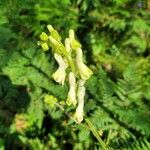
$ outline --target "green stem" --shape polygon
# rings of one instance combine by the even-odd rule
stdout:
[[[74,63],[72,59],[69,55],[70,54],[66,55],[66,57],[71,68],[71,70],[75,75],[76,73],[76,71]]]
[[[101,145],[104,150],[108,150],[108,148],[104,141],[103,141],[96,130],[91,122],[87,117],[85,120],[93,134]]]
[[[88,129],[92,131],[93,134],[101,145],[103,149],[104,150],[109,150],[107,146],[104,141],[103,141],[94,127],[91,121],[87,118],[85,118],[85,120],[88,126]],[[59,108],[64,112],[65,112],[66,115],[71,119],[76,122],[76,120],[66,112],[64,108],[58,103],[55,103],[55,105]]]
[[[111,128],[108,133],[108,138],[107,136],[106,144],[109,145],[111,133],[112,133],[112,132]]]
[[[75,122],[77,121],[71,116],[67,113],[63,107],[64,106],[62,106],[58,103],[56,101],[55,105],[62,110],[65,114],[66,115]]]

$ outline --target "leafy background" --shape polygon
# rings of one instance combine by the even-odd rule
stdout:
[[[79,150],[93,150],[102,149],[97,140],[86,126],[85,122],[79,125],[73,122],[58,108],[46,106],[43,101],[44,94],[50,94],[56,97],[61,101],[65,100],[68,89],[66,84],[63,88],[54,82],[51,76],[55,69],[55,61],[49,52],[45,53],[37,45],[39,35],[42,31],[46,31],[46,24],[52,24],[60,33],[63,38],[68,36],[68,30],[72,28],[76,31],[78,39],[82,44],[87,64],[93,69],[94,75],[86,82],[85,116],[90,119],[98,134],[110,149],[131,150],[150,150],[150,18],[150,0],[58,0],[49,0],[45,1],[37,0],[1,0],[0,3],[0,96],[0,150],[16,150],[20,149],[24,150],[28,149],[35,150],[47,150],[51,149],[58,150],[68,149]],[[66,108],[67,113],[71,113],[70,109]]]

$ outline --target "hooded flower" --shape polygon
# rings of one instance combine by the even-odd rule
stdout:
[[[71,104],[76,105],[77,101],[76,100],[76,80],[75,76],[73,72],[70,72],[69,75],[69,81],[70,89],[68,93],[68,97],[66,102],[68,106],[69,105],[70,107]]]
[[[74,117],[77,123],[81,123],[83,120],[84,109],[83,111],[84,107],[84,101],[85,91],[84,82],[85,81],[81,80],[79,81],[79,85],[77,93],[78,101],[78,105],[76,109],[76,111],[74,115]]]
[[[59,68],[57,70],[52,76],[56,82],[58,82],[60,84],[64,85],[64,83],[66,75],[65,69],[69,66],[68,65],[59,54],[55,53],[54,56],[54,57],[58,63],[59,64]]]
[[[76,52],[76,61],[79,72],[80,75],[83,80],[86,80],[90,78],[90,77],[93,73],[83,62],[83,57],[82,59],[83,56],[82,51],[79,47]]]

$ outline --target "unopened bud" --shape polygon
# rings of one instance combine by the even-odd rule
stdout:
[[[41,46],[44,51],[48,51],[49,49],[48,45],[45,41],[44,43],[41,43]]]
[[[55,29],[51,26],[53,25],[47,25],[47,28],[51,34],[52,30],[53,30]]]
[[[52,26],[53,25],[47,25],[47,27],[49,31],[50,32],[52,37],[58,41],[61,41],[61,38],[58,32],[57,33],[57,29],[56,31]]]
[[[42,32],[40,36],[40,39],[43,41],[47,41],[49,37],[48,36],[45,32]]]

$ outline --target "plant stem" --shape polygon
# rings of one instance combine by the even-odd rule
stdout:
[[[93,134],[101,145],[104,150],[108,150],[108,148],[104,141],[103,141],[94,127],[91,121],[87,118],[85,120]]]
[[[62,110],[65,114],[67,116],[75,122],[77,121],[71,116],[67,113],[63,107],[64,106],[62,106],[58,103],[56,101],[55,105]]]
[[[71,68],[71,71],[75,74],[76,74],[75,70],[76,72],[75,67],[75,66],[73,61],[71,57],[68,55],[66,55],[66,57]]]
[[[89,128],[88,129],[92,131],[93,134],[96,138],[100,144],[102,146],[103,150],[109,150],[107,146],[104,141],[103,141],[94,127],[91,121],[87,118],[85,118],[85,120]],[[71,116],[67,113],[66,113],[64,108],[58,103],[55,103],[55,105],[59,108],[71,119],[76,122],[76,120]]]

